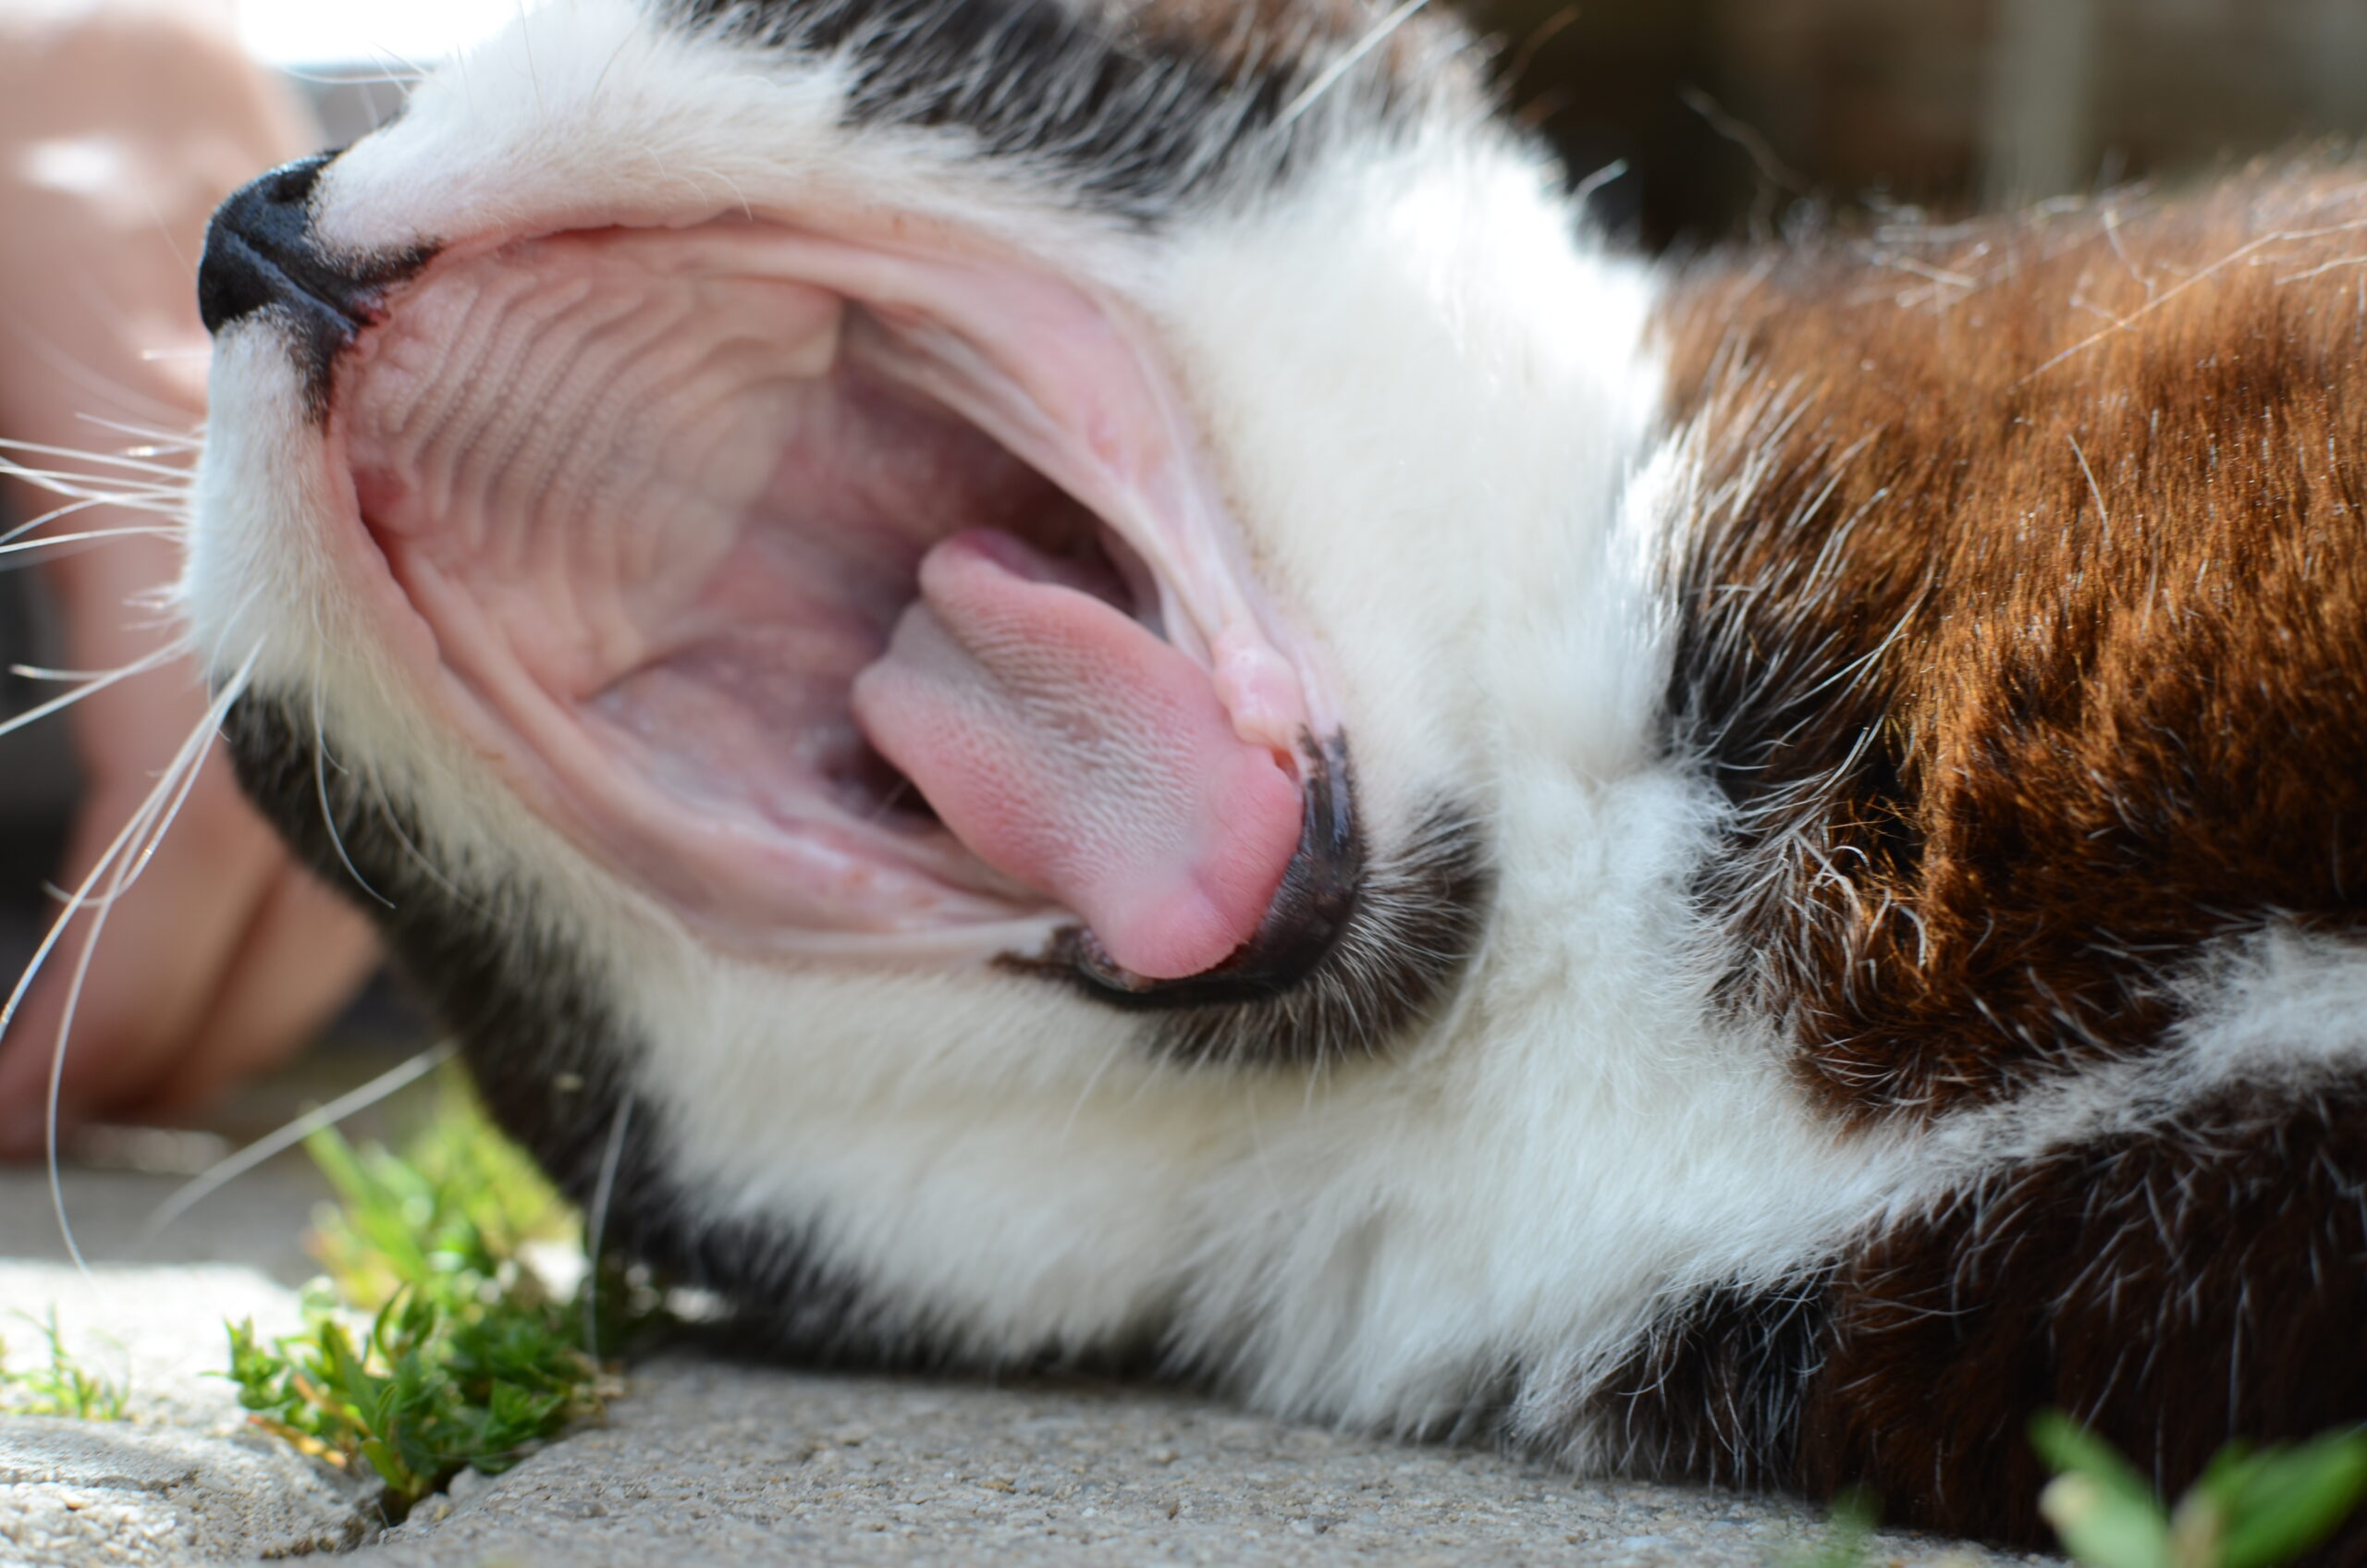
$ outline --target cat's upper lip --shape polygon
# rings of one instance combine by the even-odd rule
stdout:
[[[1146,620],[1197,668],[1231,733],[1318,796],[1273,900],[1230,916],[1243,952],[1145,938],[1131,949],[1282,985],[1313,926],[1330,931],[1355,864],[1343,766],[1318,661],[1257,583],[1185,404],[1139,320],[1079,288],[1029,267],[852,240],[779,224],[723,220],[678,230],[607,229],[449,247],[338,362],[328,451],[353,481],[357,508],[439,655],[426,684],[523,797],[612,870],[730,942],[791,952],[1007,952],[1032,949],[1075,918],[1045,891],[1000,876],[932,823],[845,809],[846,683],[877,652],[919,555],[981,508],[1018,507],[1012,523],[1056,547],[1098,520]],[[1158,991],[1094,937],[1071,949],[1095,982],[1136,996]],[[832,542],[877,530],[813,522],[832,506],[921,530],[887,546]],[[950,472],[936,520],[908,481],[920,451]],[[881,472],[847,475],[840,447],[850,446]]]

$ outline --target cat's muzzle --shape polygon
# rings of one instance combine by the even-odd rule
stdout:
[[[576,847],[728,949],[836,961],[987,960],[1050,972],[1127,1006],[1192,1006],[1284,993],[1324,961],[1354,913],[1365,863],[1344,740],[1315,658],[1246,565],[1250,554],[1149,327],[1107,296],[957,238],[758,214],[670,228],[591,226],[513,236],[428,237],[398,251],[359,255],[322,239],[327,154],[276,169],[233,195],[215,214],[200,273],[202,309],[216,337],[263,322],[287,345],[334,493],[386,577],[387,653],[431,648],[435,666],[407,671],[425,704]]]

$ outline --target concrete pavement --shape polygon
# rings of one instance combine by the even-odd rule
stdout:
[[[292,1326],[304,1261],[297,1241],[322,1186],[300,1156],[274,1163],[192,1212],[149,1252],[169,1263],[104,1264],[88,1280],[63,1264],[40,1174],[0,1171],[0,1330],[19,1367],[43,1350],[34,1323],[53,1311],[67,1342],[99,1372],[130,1376],[134,1420],[104,1424],[30,1417],[0,1418],[0,1564],[182,1564],[348,1550],[372,1568],[658,1568],[669,1564],[1207,1564],[1247,1568],[1295,1565],[1636,1564],[1768,1568],[1811,1534],[1813,1515],[1778,1499],[1573,1478],[1479,1450],[1403,1444],[1273,1423],[1188,1394],[1067,1380],[988,1386],[973,1382],[799,1373],[678,1350],[635,1368],[604,1424],[568,1435],[501,1477],[468,1476],[389,1532],[368,1488],[246,1426],[225,1380],[224,1318],[253,1315],[264,1329]],[[130,1171],[71,1170],[67,1208],[92,1259],[125,1258],[146,1213],[176,1182]],[[1874,1563],[1984,1568],[2026,1560],[1912,1537],[1878,1538]]]

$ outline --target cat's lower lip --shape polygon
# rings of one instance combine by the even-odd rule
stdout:
[[[796,230],[735,221],[680,231],[574,230],[500,246],[460,246],[402,289],[337,367],[329,448],[351,480],[359,515],[435,651],[425,684],[522,798],[608,869],[729,945],[791,954],[901,958],[1052,954],[1110,993],[1150,1000],[1200,975],[1272,989],[1328,950],[1358,866],[1341,747],[1312,662],[1251,578],[1181,406],[1136,330],[1081,292],[1037,275],[854,246]],[[1062,768],[1103,771],[1086,781],[975,763],[932,769],[901,726],[906,770],[962,797],[951,832],[877,752],[848,695],[914,596],[921,560],[963,528],[1010,532],[1147,629],[1128,634],[1174,665],[1159,689],[1213,717],[1145,730],[1141,767],[1096,741]],[[1195,781],[1217,767],[1277,770],[1301,806]],[[1110,701],[1091,661],[1049,689],[1061,703]],[[1079,823],[1024,818],[1049,786]],[[1010,696],[976,708],[991,734],[1025,705]],[[1087,842],[1085,823],[1124,811],[1120,833]],[[966,838],[1018,813],[1018,837]]]

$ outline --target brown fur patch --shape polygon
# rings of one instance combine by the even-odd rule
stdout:
[[[1735,847],[1705,886],[1737,937],[1731,999],[1784,1018],[1811,1095],[1844,1121],[1932,1117],[2010,1095],[2050,1072],[2161,1048],[2175,1002],[2165,982],[2212,939],[2282,920],[2336,931],[2367,928],[2367,175],[2266,165],[2189,202],[2104,202],[2079,210],[1705,263],[1684,282],[1666,319],[1680,417],[1693,423],[1704,491],[1681,571],[1674,739],[1703,758],[1735,808]],[[2023,1434],[2035,1410],[2058,1405],[2093,1426],[2175,1490],[2229,1437],[2289,1438],[2367,1416],[2367,1365],[2354,1327],[2367,1311],[2367,1089],[2333,1081],[2313,1092],[2229,1092],[2158,1133],[2120,1134],[2007,1167],[1776,1297],[1716,1296],[1676,1317],[1596,1406],[1637,1469],[1832,1489],[1865,1481],[1912,1524],[2037,1543],[2040,1470]],[[2367,1563],[2367,1523],[2324,1557]]]
[[[1750,969],[1735,976],[1735,997],[1790,1020],[1807,1080],[1844,1115],[1922,1114],[1999,1096],[2047,1067],[2149,1047],[2167,1017],[2156,978],[2204,938],[2270,917],[2356,924],[2367,881],[2367,175],[2264,167],[2190,202],[2106,202],[2068,214],[1834,243],[1701,266],[1682,287],[1665,321],[1680,413],[1699,422],[1708,501],[1685,572],[1673,705],[1680,741],[1700,750],[1739,812],[1741,846],[1709,892],[1728,906]]]

